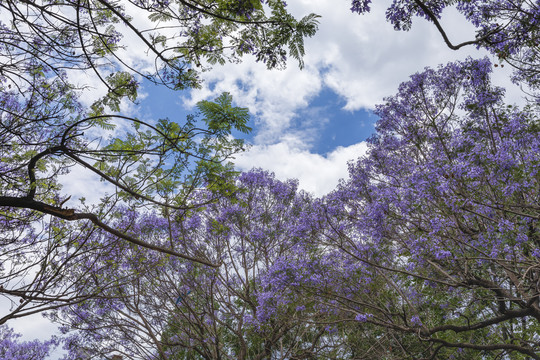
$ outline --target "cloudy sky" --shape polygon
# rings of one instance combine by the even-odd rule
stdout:
[[[127,104],[124,112],[146,119],[170,118],[181,123],[199,100],[215,98],[225,91],[233,95],[236,105],[249,108],[252,115],[251,125],[253,131],[246,139],[252,145],[250,150],[234,159],[238,170],[248,170],[254,167],[260,167],[274,171],[279,179],[298,178],[302,188],[316,195],[324,195],[333,189],[340,178],[347,178],[347,161],[359,157],[366,149],[364,141],[373,131],[377,118],[372,112],[375,105],[382,102],[384,97],[395,94],[399,83],[407,80],[410,75],[425,68],[470,56],[481,57],[488,54],[468,46],[456,52],[447,48],[434,26],[423,19],[416,19],[410,32],[395,31],[392,25],[385,21],[385,11],[392,1],[380,0],[374,2],[371,13],[364,15],[353,14],[350,10],[350,0],[289,0],[288,9],[298,18],[313,12],[321,16],[319,30],[314,37],[306,40],[305,68],[300,71],[295,60],[291,59],[286,70],[267,70],[265,65],[246,55],[241,63],[215,67],[201,76],[204,80],[203,88],[180,93],[147,84],[140,89],[139,105]],[[470,40],[476,35],[474,29],[454,9],[448,9],[443,13],[442,24],[453,43]],[[133,52],[135,40],[128,36],[125,40],[127,51],[124,56],[130,64],[152,63]],[[498,85],[509,86],[507,69],[494,68],[494,80]],[[99,79],[81,75],[80,83],[93,85],[99,90]],[[76,192],[77,181],[71,181],[64,190],[71,194]],[[520,91],[510,92],[509,101],[518,101]],[[82,172],[77,175],[88,184],[90,174]],[[92,102],[92,96],[81,100]],[[93,91],[96,97],[100,95],[100,91]],[[137,22],[145,25],[142,17]],[[99,191],[94,196],[99,199]]]
[[[248,139],[252,146],[250,151],[238,157],[235,162],[239,170],[248,170],[255,166],[274,171],[279,179],[298,178],[301,187],[317,195],[323,195],[332,190],[340,178],[347,177],[347,162],[361,155],[366,149],[364,141],[373,131],[377,119],[371,110],[386,97],[395,93],[398,85],[423,68],[470,56],[481,57],[486,54],[470,47],[456,52],[447,48],[433,25],[422,19],[417,19],[410,32],[397,32],[385,19],[385,11],[391,1],[375,1],[371,14],[361,15],[350,13],[350,0],[289,0],[288,4],[291,11],[297,18],[313,12],[321,15],[319,32],[306,42],[305,68],[301,71],[293,60],[285,70],[268,71],[264,65],[247,58],[241,63],[217,67],[203,75],[205,82],[203,88],[172,99],[171,103],[188,109],[200,100],[214,98],[224,91],[231,92],[238,106],[248,107],[253,115],[252,124],[254,131]],[[456,43],[474,38],[474,28],[463,20],[456,11],[449,9],[443,15],[443,24],[451,40]],[[507,75],[501,68],[497,68],[493,77],[498,84],[508,85]]]
[[[238,170],[244,170],[259,167],[274,171],[279,179],[298,178],[302,188],[316,195],[323,195],[332,190],[341,178],[347,178],[347,162],[362,155],[366,149],[365,139],[372,133],[377,119],[371,110],[386,97],[394,94],[400,82],[406,81],[410,75],[427,67],[470,56],[481,57],[486,55],[470,47],[456,52],[447,48],[435,28],[425,20],[416,19],[410,32],[397,32],[385,20],[384,12],[391,1],[376,1],[370,14],[361,16],[350,12],[350,0],[288,0],[290,12],[299,17],[313,12],[321,15],[319,32],[306,42],[305,68],[301,71],[293,60],[285,70],[268,71],[265,66],[248,57],[240,64],[230,64],[202,74],[205,81],[203,89],[182,93],[173,93],[151,86],[142,87],[143,98],[138,106],[131,105],[128,110],[137,116],[160,118],[167,117],[181,121],[198,100],[215,98],[224,91],[232,93],[237,106],[247,107],[251,110],[253,133],[246,138],[252,146],[249,151],[237,157],[235,161]],[[443,25],[454,43],[474,38],[474,29],[451,9],[443,13]],[[44,320],[37,316],[30,320],[14,322],[10,324],[26,338],[46,338],[51,327]],[[509,86],[508,75],[501,67],[494,69],[494,80],[497,85]],[[509,102],[519,102],[519,92],[509,91]],[[79,173],[80,180],[89,183],[89,174]],[[80,182],[72,181],[67,186],[80,187]]]

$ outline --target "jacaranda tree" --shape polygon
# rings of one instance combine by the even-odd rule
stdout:
[[[37,359],[44,359],[49,355],[51,348],[57,345],[59,341],[56,337],[50,340],[42,342],[37,340],[29,341],[18,341],[19,335],[15,334],[6,324],[0,326],[0,356],[4,359],[32,360]]]
[[[379,117],[376,134],[369,140],[369,153],[350,166],[350,179],[321,202],[318,245],[327,249],[320,258],[293,258],[273,270],[273,275],[266,278],[267,287],[283,298],[298,301],[315,298],[343,323],[351,324],[343,334],[347,337],[351,358],[510,359],[540,358],[540,320],[538,259],[540,255],[539,220],[539,184],[538,169],[540,144],[538,110],[533,104],[522,109],[503,104],[504,90],[490,84],[489,76],[493,65],[486,59],[452,63],[411,76],[410,81],[402,84],[397,95],[389,98],[375,110]]]
[[[261,321],[266,315],[258,313],[259,297],[263,296],[260,279],[279,257],[290,252],[297,242],[309,235],[311,228],[302,221],[303,213],[310,209],[311,197],[297,190],[296,181],[281,182],[262,170],[253,170],[236,178],[238,190],[233,197],[222,198],[190,213],[173,213],[170,219],[158,213],[142,215],[130,210],[122,213],[119,222],[131,224],[130,229],[139,236],[165,242],[171,237],[186,251],[201,254],[222,266],[215,268],[155,252],[149,253],[141,249],[131,249],[127,246],[105,257],[101,251],[91,262],[81,264],[80,273],[91,273],[96,282],[84,286],[102,289],[101,295],[62,309],[55,314],[55,320],[64,323],[66,330],[72,330],[69,352],[74,359],[78,356],[109,358],[114,355],[134,359],[283,359],[304,354],[314,354],[324,349],[317,346],[317,339],[324,335],[324,326],[317,327],[304,324],[302,312],[291,305],[279,315]],[[208,192],[198,194],[200,202],[214,195]],[[124,284],[117,287],[104,288],[105,284],[113,282]]]

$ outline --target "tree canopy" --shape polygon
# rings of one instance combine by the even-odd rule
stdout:
[[[413,74],[376,108],[377,126],[366,155],[350,162],[348,177],[331,193],[319,199],[298,189],[297,181],[282,181],[258,168],[239,175],[226,160],[244,145],[230,136],[232,128],[247,132],[248,109],[234,107],[229,94],[198,103],[197,114],[181,123],[164,119],[152,123],[122,116],[120,102],[133,95],[141,78],[177,88],[197,85],[196,71],[201,58],[214,63],[249,52],[271,67],[279,66],[286,45],[293,57],[302,58],[302,38],[313,35],[317,18],[312,14],[298,22],[288,15],[281,1],[135,2],[36,3],[6,2],[18,25],[8,30],[17,34],[39,34],[42,25],[51,22],[48,41],[62,41],[60,29],[75,25],[80,35],[72,52],[63,55],[34,43],[30,36],[6,46],[14,55],[2,84],[2,168],[0,293],[12,301],[12,310],[0,323],[45,310],[48,318],[61,325],[63,335],[46,342],[18,342],[10,328],[0,324],[1,355],[11,360],[43,355],[62,342],[70,359],[540,359],[540,173],[540,131],[537,89],[537,20],[540,5],[530,1],[444,1],[394,0],[386,14],[397,29],[409,30],[413,17],[423,17],[434,24],[448,46],[457,50],[465,45],[484,47],[515,68],[513,81],[527,87],[529,101],[523,106],[505,103],[505,89],[491,84],[492,63],[486,58],[451,62]],[[60,176],[76,163],[87,167],[117,188],[115,193],[99,202],[68,210],[59,194]],[[149,72],[117,63],[120,46],[114,47],[118,24],[127,25],[156,55],[156,68]],[[90,70],[98,73],[111,64],[119,70],[100,80],[112,87],[87,110],[77,100],[78,90],[69,80],[69,71]],[[474,39],[453,45],[439,21],[446,6],[455,6],[479,30]],[[132,29],[129,11],[135,7],[150,13],[152,21],[174,21],[187,39]],[[95,127],[108,130],[122,118],[133,126],[105,145],[81,133]],[[16,15],[22,8],[45,13],[35,21]],[[352,1],[352,12],[368,12],[370,0]],[[83,20],[68,23],[68,9],[78,9]],[[82,62],[69,68],[60,66],[70,55]],[[26,73],[9,70],[11,66],[27,69]],[[163,74],[175,72],[175,81]]]

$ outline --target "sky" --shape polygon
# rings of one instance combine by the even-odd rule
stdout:
[[[251,111],[253,132],[247,139],[253,145],[249,151],[236,158],[235,163],[238,169],[244,171],[257,167],[272,170],[279,179],[299,178],[300,187],[320,197],[334,189],[340,178],[347,178],[347,162],[364,154],[367,148],[365,141],[374,131],[377,118],[373,111],[375,106],[396,92],[399,83],[406,81],[411,74],[421,71],[427,66],[433,66],[453,60],[464,59],[468,56],[483,57],[487,54],[470,47],[456,52],[447,48],[434,26],[423,19],[417,19],[410,32],[397,32],[385,19],[384,13],[391,1],[375,1],[370,15],[351,14],[349,0],[289,0],[289,10],[298,18],[313,12],[321,15],[318,34],[306,41],[305,69],[300,70],[294,60],[290,61],[286,70],[267,70],[265,66],[248,57],[240,64],[228,64],[203,74],[204,83],[202,89],[189,92],[171,100],[170,105],[189,109],[199,100],[216,98],[223,91],[230,92],[238,106],[248,107]],[[454,43],[474,38],[474,29],[454,9],[444,11],[442,23]],[[497,84],[509,86],[507,69],[495,68],[494,79]],[[510,92],[510,102],[519,101],[519,94]]]
[[[245,171],[258,167],[273,171],[279,179],[297,178],[301,188],[317,196],[323,196],[334,189],[339,180],[347,177],[347,162],[365,154],[367,147],[365,141],[374,131],[377,118],[373,111],[376,105],[395,93],[399,84],[424,68],[471,56],[479,58],[488,55],[471,47],[456,51],[448,49],[433,25],[422,19],[416,19],[410,32],[397,32],[385,19],[384,13],[390,2],[383,0],[375,1],[370,14],[361,15],[350,13],[350,0],[288,0],[288,7],[297,18],[312,12],[321,15],[318,34],[306,41],[305,68],[301,71],[293,60],[285,70],[267,70],[265,66],[246,56],[242,63],[218,66],[202,75],[204,81],[202,89],[176,93],[146,84],[142,87],[139,105],[124,104],[124,112],[143,118],[168,118],[181,122],[200,100],[215,98],[225,91],[232,93],[236,106],[248,107],[252,116],[250,125],[254,130],[246,139],[251,145],[250,150],[238,156],[234,161],[238,170]],[[449,9],[442,14],[442,23],[454,43],[474,38],[474,28],[465,22],[456,11]],[[47,337],[53,327],[37,315],[31,318],[15,321],[10,324],[27,339]],[[65,188],[67,193],[93,188],[96,199],[105,191],[102,184],[86,172],[75,172]],[[507,99],[509,103],[520,102],[520,93],[509,83],[507,69],[494,68],[493,78],[496,84],[509,88]],[[83,77],[80,81],[85,83],[93,81]]]

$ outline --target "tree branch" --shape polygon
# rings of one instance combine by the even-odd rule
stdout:
[[[488,39],[489,37],[500,30],[500,27],[498,27],[481,37],[474,40],[466,41],[456,45],[452,44],[442,26],[433,12],[420,0],[414,0],[415,2],[429,18],[435,25],[437,29],[443,38],[444,41],[451,50],[457,50],[464,46],[476,44]]]
[[[62,219],[70,221],[83,220],[90,220],[93,224],[109,233],[134,244],[152,250],[171,255],[191,261],[199,263],[216,268],[222,264],[214,264],[206,260],[185,255],[164,247],[148,243],[126,234],[103,223],[95,214],[89,213],[79,213],[72,209],[66,209],[54,206],[38,201],[27,198],[0,196],[0,206],[5,207],[22,208],[35,210],[45,214],[49,214]]]

